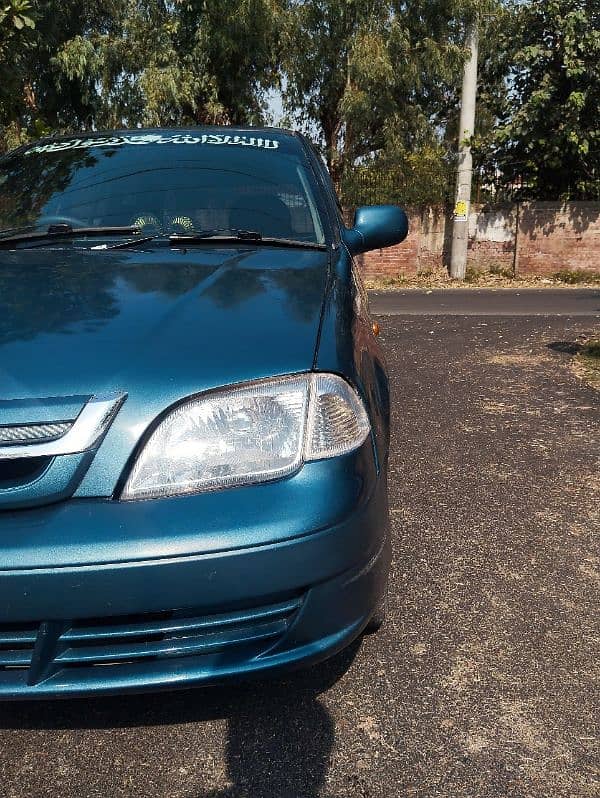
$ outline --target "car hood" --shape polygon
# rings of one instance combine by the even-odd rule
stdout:
[[[111,391],[125,391],[129,396],[108,434],[118,449],[118,436],[125,440],[120,459],[130,452],[141,433],[156,415],[178,399],[207,389],[275,375],[309,370],[313,366],[327,281],[328,255],[326,251],[209,244],[185,250],[173,249],[101,251],[51,248],[0,252],[0,400],[40,400],[40,409],[46,397],[85,397]]]
[[[278,249],[226,249],[209,246],[198,249],[153,252],[117,251],[24,250],[0,254],[0,367],[2,371],[2,399],[94,393],[118,387],[130,389],[175,381],[186,392],[276,374],[312,368],[325,286],[327,253]]]

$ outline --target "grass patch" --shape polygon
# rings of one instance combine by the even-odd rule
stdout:
[[[600,271],[563,270],[551,276],[521,274],[513,275],[511,266],[504,262],[492,262],[485,265],[474,263],[468,263],[464,281],[451,279],[446,269],[435,269],[428,266],[416,274],[399,272],[394,276],[374,276],[364,280],[368,290],[403,290],[409,288],[419,289],[488,288],[498,289],[523,288],[562,288],[566,290],[578,286],[595,287],[600,284]]]
[[[596,389],[600,390],[600,340],[592,340],[584,345],[576,358],[576,372]]]
[[[515,276],[511,267],[504,265],[500,263],[492,263],[489,268],[489,273],[492,275],[503,278],[509,280],[515,279]]]
[[[594,271],[562,269],[553,275],[553,279],[559,282],[572,285],[596,283],[600,283],[600,272]]]
[[[469,264],[466,269],[465,276],[465,283],[471,284],[478,283],[482,278],[485,274],[483,270],[475,266]]]
[[[590,342],[583,347],[582,353],[585,357],[600,360],[600,340]]]
[[[365,287],[369,290],[391,290],[402,287],[409,281],[404,275],[400,274],[394,277],[381,277],[369,278],[365,280]]]
[[[465,283],[472,285],[482,284],[485,285],[507,285],[520,284],[523,279],[519,276],[515,276],[511,267],[501,262],[489,262],[483,265],[481,264],[468,264],[466,270],[465,279]]]

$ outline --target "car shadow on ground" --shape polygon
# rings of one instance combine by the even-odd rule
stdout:
[[[246,795],[255,798],[311,798],[322,795],[335,738],[335,727],[331,715],[319,700],[319,695],[332,687],[349,669],[360,648],[360,640],[325,663],[278,679],[253,681],[238,685],[172,692],[88,699],[9,703],[0,706],[0,729],[61,730],[130,728],[227,720],[226,762],[230,786],[221,790],[198,791],[193,798],[239,798]]]
[[[584,349],[584,344],[578,341],[556,341],[546,344],[547,348],[560,354],[576,355]]]

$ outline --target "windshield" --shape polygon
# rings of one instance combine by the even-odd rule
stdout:
[[[46,230],[50,225],[67,224],[75,228],[133,226],[148,234],[188,233],[214,230],[255,231],[265,237],[290,239],[317,244],[325,243],[323,228],[312,177],[300,146],[295,139],[271,139],[254,135],[191,132],[136,133],[43,142],[12,154],[0,161],[0,233],[8,234],[21,230]]]

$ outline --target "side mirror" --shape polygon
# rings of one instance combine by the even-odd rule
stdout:
[[[344,230],[343,237],[348,248],[353,255],[364,253],[371,250],[392,246],[405,240],[408,234],[409,226],[407,213],[396,205],[381,205],[379,206],[367,206],[358,208],[355,215],[353,228]]]

